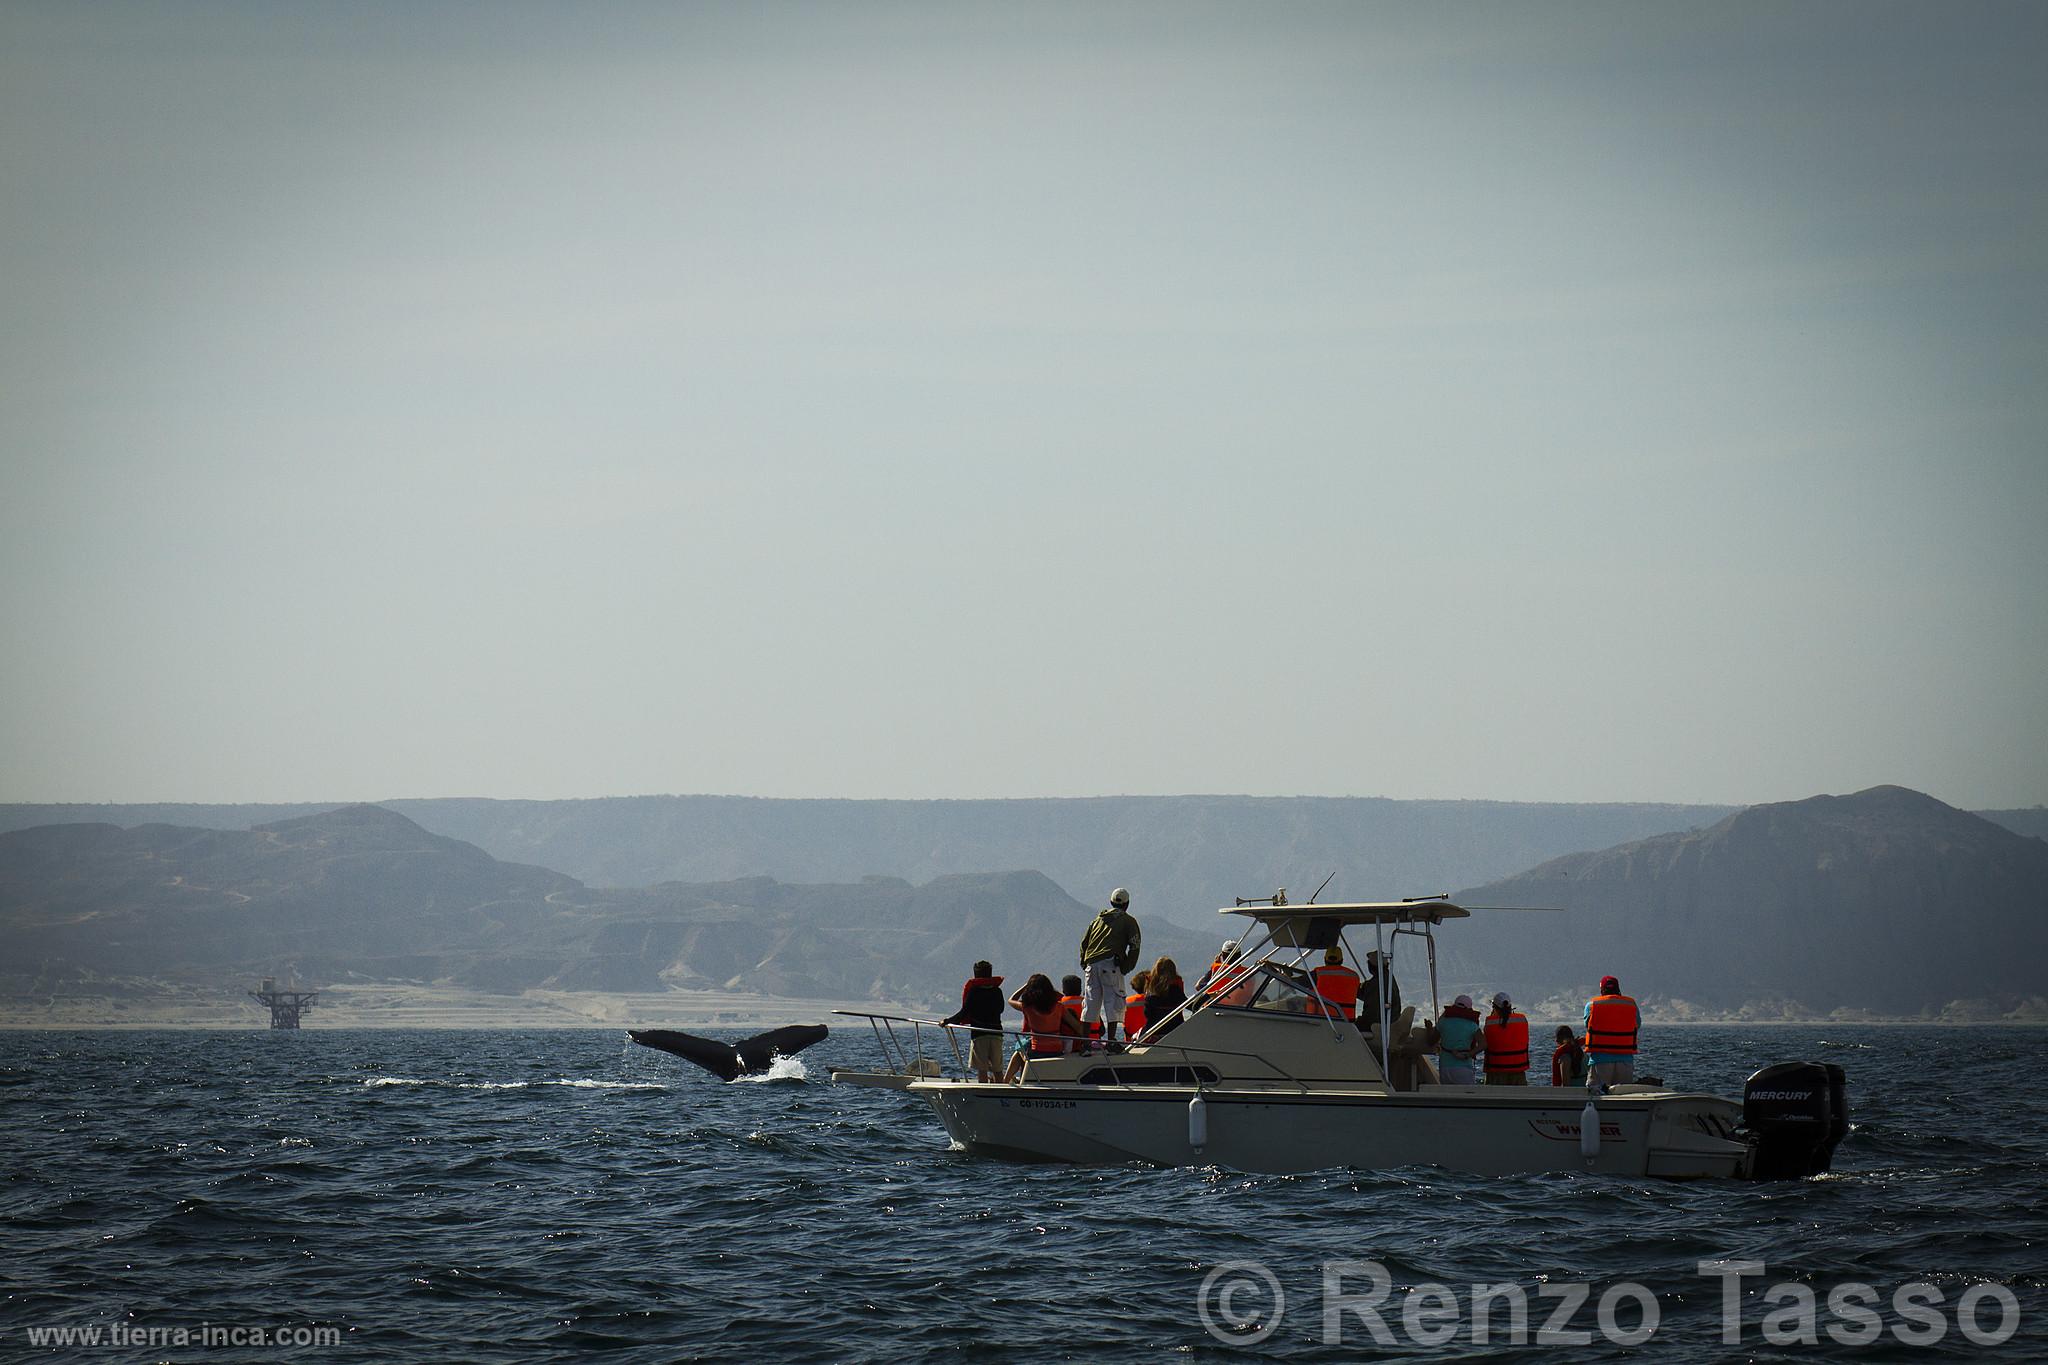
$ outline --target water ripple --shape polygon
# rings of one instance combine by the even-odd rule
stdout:
[[[1998,1349],[1943,1343],[1936,1355],[2039,1357],[2048,1316],[2047,1121],[2032,1075],[2037,1032],[1827,1027],[1659,1032],[1659,1066],[1674,1082],[1734,1093],[1748,1071],[1772,1058],[1825,1055],[1849,1067],[1858,1125],[1834,1175],[1789,1185],[1686,1184],[1562,1175],[1478,1179],[1427,1168],[1251,1175],[1220,1168],[1011,1166],[957,1152],[918,1098],[822,1084],[802,1062],[758,1083],[725,1085],[606,1033],[19,1034],[0,1036],[0,1075],[27,1077],[2,1091],[0,1204],[9,1254],[0,1260],[0,1341],[26,1326],[161,1321],[328,1323],[344,1329],[348,1351],[373,1357],[505,1358],[600,1348],[651,1361],[702,1353],[886,1361],[926,1355],[1325,1356],[1318,1297],[1326,1263],[1377,1261],[1404,1297],[1419,1285],[1642,1283],[1661,1305],[1663,1356],[1719,1357],[1719,1284],[1698,1273],[1702,1260],[1761,1258],[1778,1278],[1816,1285],[1929,1281],[1950,1296],[1990,1279],[2018,1296],[2030,1330]],[[1232,1259],[1270,1265],[1295,1304],[1281,1330],[1257,1345],[1209,1337],[1194,1312],[1202,1278]],[[806,1053],[809,1068],[872,1063],[866,1038],[848,1034]],[[1520,1359],[1526,1350],[1471,1342],[1469,1335],[1444,1352],[1474,1359]],[[1625,1351],[1596,1340],[1573,1356],[1617,1360]]]

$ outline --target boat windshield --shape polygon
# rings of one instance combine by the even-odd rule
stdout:
[[[1275,1011],[1307,1012],[1316,995],[1313,978],[1302,968],[1269,961],[1261,965],[1254,974],[1256,985],[1249,998],[1243,1001],[1242,1007]],[[1236,1002],[1226,1000],[1220,1003],[1231,1004]]]

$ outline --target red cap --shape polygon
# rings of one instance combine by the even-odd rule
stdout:
[[[1618,978],[1612,976],[1606,976],[1601,979],[1602,994],[1619,994]]]

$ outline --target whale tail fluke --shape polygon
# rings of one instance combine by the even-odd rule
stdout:
[[[767,1071],[777,1056],[789,1057],[827,1037],[829,1030],[824,1025],[790,1025],[765,1032],[734,1045],[673,1030],[627,1030],[633,1042],[685,1058],[729,1082],[741,1075]]]

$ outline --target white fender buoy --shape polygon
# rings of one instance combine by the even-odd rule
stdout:
[[[1580,1149],[1582,1156],[1590,1160],[1598,1156],[1601,1144],[1599,1112],[1593,1099],[1589,1098],[1582,1112],[1581,1121]]]
[[[1206,1103],[1199,1090],[1189,1103],[1188,1110],[1188,1137],[1190,1145],[1196,1154],[1201,1154],[1206,1144],[1207,1136],[1207,1126]]]

